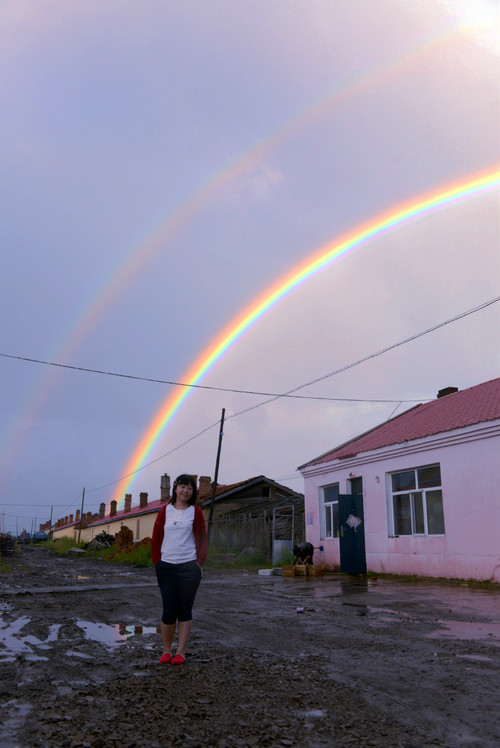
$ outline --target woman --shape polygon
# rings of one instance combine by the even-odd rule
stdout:
[[[207,534],[203,513],[199,507],[195,506],[196,496],[196,484],[192,475],[181,474],[174,482],[171,501],[159,510],[153,529],[151,552],[162,597],[163,609],[161,624],[161,632],[163,644],[163,652],[159,663],[184,664],[186,647],[190,637],[192,626],[192,608],[197,590],[202,576],[202,568],[207,556]],[[172,658],[172,644],[177,624],[178,643],[176,655]]]

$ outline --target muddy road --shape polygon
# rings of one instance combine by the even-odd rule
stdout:
[[[500,745],[500,712],[498,701],[500,682],[500,592],[451,584],[373,580],[328,574],[321,578],[264,576],[245,571],[206,571],[195,605],[193,634],[185,667],[158,665],[161,643],[158,631],[160,601],[153,570],[116,566],[78,556],[56,557],[48,550],[27,547],[6,561],[11,569],[0,575],[0,685],[2,712],[0,748],[43,746],[110,748],[189,746],[228,748],[250,746],[339,746],[412,747],[433,746],[493,748]]]

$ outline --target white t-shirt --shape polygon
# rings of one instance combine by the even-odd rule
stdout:
[[[164,531],[164,535],[161,548],[161,558],[164,562],[176,564],[196,560],[197,556],[195,540],[193,530],[193,525],[195,510],[194,505],[190,506],[186,509],[182,510],[176,509],[175,505],[169,504],[166,507]]]

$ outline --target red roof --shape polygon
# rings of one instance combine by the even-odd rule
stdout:
[[[325,454],[301,466],[303,468],[337,459],[344,459],[361,453],[404,442],[410,441],[445,432],[493,420],[500,418],[500,377],[462,391],[455,392],[428,403],[419,405],[384,423]]]

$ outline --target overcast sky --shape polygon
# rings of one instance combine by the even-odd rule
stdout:
[[[3,0],[0,8],[1,290],[1,354],[182,383],[192,364],[241,310],[321,247],[401,203],[482,171],[492,171],[500,160],[498,104],[498,5],[492,0],[192,0]],[[296,288],[236,342],[211,370],[202,384],[229,389],[281,393],[355,362],[499,296],[499,195],[491,190],[421,216],[353,250]],[[332,400],[281,399],[232,418],[265,397],[204,389],[194,391],[165,430],[131,485],[135,505],[142,490],[158,499],[161,474],[214,475],[218,427],[188,442],[227,411],[218,480],[225,484],[263,474],[302,492],[304,486],[296,467],[449,386],[466,388],[498,376],[499,302],[299,392]],[[3,530],[31,529],[32,524],[76,512],[86,488],[86,511],[108,502],[142,435],[173,388],[168,385],[64,369],[3,356],[0,360],[0,517]]]

